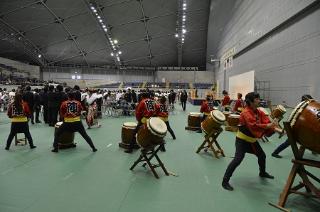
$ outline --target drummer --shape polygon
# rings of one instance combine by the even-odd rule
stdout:
[[[141,125],[145,124],[149,118],[155,116],[156,114],[156,110],[155,103],[154,99],[150,97],[150,93],[149,92],[145,92],[141,94],[141,100],[137,106],[136,109],[135,113],[136,115],[136,119],[138,122],[137,126],[133,134],[136,135]],[[134,136],[132,142],[131,140],[129,148],[124,151],[127,153],[132,153],[135,143],[135,136]]]
[[[97,151],[91,139],[87,134],[83,125],[80,119],[80,117],[82,109],[81,103],[79,101],[75,100],[75,96],[74,92],[69,92],[68,95],[68,100],[63,102],[61,105],[60,110],[60,115],[63,119],[63,121],[62,125],[58,128],[54,138],[53,148],[52,152],[58,152],[58,146],[59,136],[60,136],[65,132],[79,132],[81,135],[86,141],[92,149],[93,153]]]
[[[214,104],[210,95],[207,95],[206,98],[206,100],[202,102],[201,109],[200,107],[200,112],[204,114],[203,115],[201,122],[205,120],[207,116],[209,116],[211,111],[214,109]]]
[[[282,131],[278,126],[277,120],[274,120],[274,122],[270,122],[269,118],[263,112],[258,109],[260,101],[260,97],[258,93],[252,92],[247,94],[245,98],[246,106],[242,113],[240,114],[240,118],[239,129],[236,136],[235,146],[236,146],[235,154],[234,158],[230,163],[227,168],[223,178],[222,186],[224,189],[232,191],[233,187],[229,183],[230,178],[235,170],[240,164],[244,158],[245,153],[249,153],[254,154],[258,157],[258,162],[260,171],[259,176],[265,178],[273,179],[274,177],[266,172],[266,156],[263,150],[257,141],[258,139],[265,135],[270,136],[276,131],[280,133]]]
[[[286,138],[285,142],[284,142],[277,147],[273,152],[271,155],[276,158],[282,158],[282,156],[278,154],[281,152],[285,149],[290,146],[289,140],[287,139]],[[307,94],[303,95],[301,98],[301,102],[308,100],[314,99],[309,95]]]
[[[14,101],[10,104],[9,105],[7,113],[8,116],[11,120],[11,128],[9,136],[8,136],[6,145],[5,150],[9,150],[11,144],[14,137],[17,133],[24,133],[26,138],[27,138],[31,149],[33,149],[37,147],[33,144],[33,140],[29,130],[28,119],[31,115],[31,113],[28,104],[22,100],[22,94],[20,93],[16,93],[14,97]]]
[[[170,126],[168,118],[169,114],[168,112],[168,108],[166,102],[166,98],[165,96],[161,96],[160,99],[160,103],[158,104],[156,104],[156,115],[166,123],[167,128],[171,135],[174,141],[176,138],[176,137],[173,131]]]
[[[223,93],[224,97],[222,101],[221,105],[224,111],[229,111],[230,99],[230,97],[227,91],[225,90],[223,90],[222,95]]]
[[[201,121],[202,123],[206,118],[206,117],[210,115],[210,113],[214,108],[214,103],[213,103],[211,95],[207,95],[206,98],[206,100],[202,102],[201,109],[200,107],[200,112],[204,114],[203,115]],[[197,132],[201,133],[202,131],[200,128]]]
[[[243,109],[245,105],[243,100],[242,99],[242,94],[240,93],[237,94],[237,99],[234,106],[233,111],[235,113],[236,113],[240,114]]]

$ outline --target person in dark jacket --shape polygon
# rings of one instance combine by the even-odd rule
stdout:
[[[37,88],[33,91],[35,91],[34,96],[34,102],[33,111],[35,114],[35,122],[37,123],[41,123],[41,121],[39,119],[39,115],[41,108],[41,101],[39,93],[39,89]]]
[[[75,100],[77,100],[77,101],[81,102],[81,96],[80,87],[77,85],[75,85],[73,89],[74,90]]]
[[[43,119],[46,124],[48,124],[49,123],[48,118],[49,114],[48,116],[48,87],[47,85],[43,88],[43,92],[42,90],[39,95],[40,95],[40,100],[41,104],[43,107]]]
[[[60,102],[59,93],[57,92],[55,92],[53,84],[49,86],[48,99],[48,104],[49,122],[49,126],[55,126],[56,122],[57,122],[57,118],[59,109]]]
[[[186,104],[188,96],[187,92],[186,91],[185,89],[181,94],[180,99],[183,111],[187,110],[186,109]]]
[[[132,89],[131,94],[133,103],[137,103],[137,95],[134,89],[133,91]]]

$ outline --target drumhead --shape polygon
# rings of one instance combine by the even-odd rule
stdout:
[[[297,119],[301,112],[307,107],[310,102],[310,101],[307,100],[307,101],[300,102],[294,109],[290,115],[288,119],[288,122],[290,122],[290,126],[292,127],[294,126]]]
[[[59,127],[64,123],[62,122],[57,122],[55,125],[55,127]]]
[[[202,114],[198,112],[190,112],[189,115],[194,116],[200,116]]]
[[[210,112],[212,118],[218,122],[218,123],[222,124],[226,121],[226,117],[225,116],[221,111],[217,110],[213,110],[212,112],[211,110],[211,114]]]
[[[136,127],[137,125],[137,123],[133,122],[127,122],[123,123],[123,126],[128,127]]]
[[[265,115],[269,116],[270,114],[266,109],[262,107],[258,107],[259,110],[265,113]]]
[[[285,113],[286,111],[287,110],[283,107],[285,106],[279,105],[277,107],[281,112]]]
[[[236,114],[230,114],[229,117],[232,118],[240,118],[240,115]]]
[[[147,126],[151,132],[152,133],[158,136],[163,137],[164,137],[167,131],[167,127],[164,121],[157,117],[151,117],[147,122]]]

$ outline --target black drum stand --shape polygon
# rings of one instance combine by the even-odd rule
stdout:
[[[164,144],[164,141],[163,144],[155,146],[149,149],[150,148],[146,149],[142,148],[141,151],[141,153],[139,157],[134,163],[131,167],[130,170],[132,170],[141,162],[144,164],[141,166],[145,167],[146,165],[147,164],[150,168],[154,176],[158,179],[160,178],[154,168],[161,167],[164,172],[168,177],[169,175],[169,174],[164,165],[157,154]],[[152,164],[151,161],[155,157],[158,163],[159,164]]]
[[[285,205],[289,194],[293,193],[298,194],[309,197],[316,198],[320,199],[320,189],[315,186],[309,178],[310,178],[320,184],[320,179],[305,169],[305,167],[311,167],[320,168],[320,161],[305,159],[303,157],[305,150],[305,146],[300,146],[299,150],[297,144],[297,139],[293,135],[291,127],[289,122],[284,122],[284,127],[287,133],[288,139],[292,148],[293,153],[295,158],[292,161],[293,165],[288,177],[286,184],[280,196],[278,204],[276,207],[283,210],[283,208]],[[294,180],[298,174],[302,180],[297,185],[293,186]],[[303,188],[305,188],[305,191],[298,191]]]
[[[219,158],[219,154],[221,154],[221,156],[225,157],[224,152],[220,146],[216,139],[218,139],[217,138],[223,130],[220,126],[220,129],[214,130],[210,133],[205,135],[205,139],[201,145],[198,148],[196,152],[197,153],[199,153],[203,148],[206,153],[208,150],[208,149],[212,151],[213,157]],[[212,145],[215,144],[216,148]]]

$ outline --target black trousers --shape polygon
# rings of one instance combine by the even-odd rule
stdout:
[[[181,103],[183,111],[187,110],[186,109],[186,101],[181,101]]]
[[[59,108],[57,107],[49,107],[48,110],[48,114],[49,120],[48,118],[49,124],[49,125],[54,126],[57,122],[57,118],[59,110]]]
[[[35,113],[35,121],[37,122],[41,121],[39,119],[40,108],[41,108],[39,104],[38,106],[34,106],[33,113]],[[34,121],[34,118],[32,113],[32,121]]]
[[[290,146],[289,140],[288,139],[280,145],[275,149],[273,153],[276,154],[278,154],[285,149]]]
[[[92,149],[95,149],[95,147],[91,139],[86,132],[84,127],[81,121],[77,121],[75,122],[63,122],[63,124],[58,128],[56,133],[55,134],[54,141],[53,145],[54,149],[58,149],[58,140],[62,133],[67,132],[79,132],[81,135],[86,141]]]
[[[43,105],[43,119],[45,123],[49,123],[49,116],[48,118],[49,115],[48,110],[48,106],[47,105]]]
[[[170,126],[169,121],[165,121],[165,123],[169,132],[174,139],[176,138],[176,137],[171,127]]]
[[[263,150],[258,142],[250,143],[241,139],[236,137],[235,147],[236,147],[234,159],[232,160],[228,166],[224,175],[224,181],[229,181],[232,175],[235,170],[240,164],[244,158],[246,153],[249,153],[254,154],[258,157],[258,161],[260,172],[260,173],[264,173],[265,172],[266,162],[266,156]]]
[[[24,133],[28,141],[30,146],[33,146],[33,140],[29,130],[29,127],[28,122],[12,122],[11,124],[11,128],[10,133],[7,139],[7,142],[6,147],[9,148],[15,135],[18,133]]]

